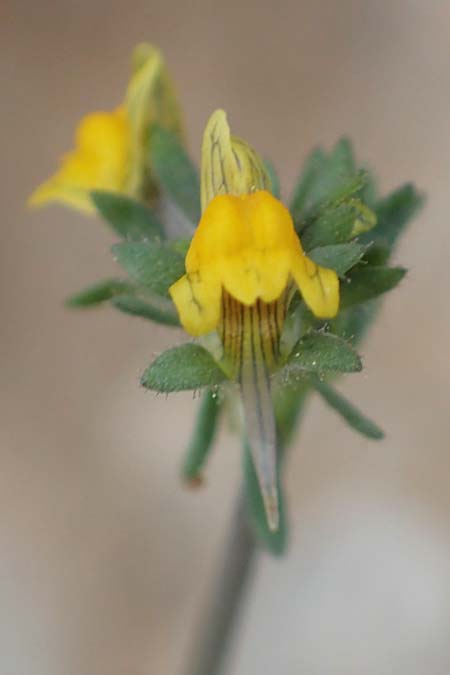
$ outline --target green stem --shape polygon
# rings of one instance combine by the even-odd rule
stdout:
[[[222,561],[209,602],[198,628],[191,652],[188,659],[184,675],[224,675],[227,657],[242,605],[252,574],[257,550],[253,534],[248,525],[247,496],[242,489],[237,501],[229,536]],[[283,451],[289,441],[301,414],[307,390],[299,388],[295,394],[291,390],[290,395],[279,396],[276,407],[278,418],[282,426],[283,433],[280,433],[280,452],[283,456]]]
[[[198,628],[197,637],[185,671],[186,675],[220,675],[225,672],[226,659],[233,634],[254,564],[256,549],[253,537],[247,525],[245,496],[243,491],[239,496],[222,562],[211,599],[200,624]]]

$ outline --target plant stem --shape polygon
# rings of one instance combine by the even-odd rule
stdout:
[[[231,640],[246,589],[251,576],[256,550],[253,537],[247,524],[245,511],[246,507],[244,491],[239,496],[232,522],[231,529],[224,553],[223,559],[208,606],[200,624],[190,657],[187,664],[186,675],[220,675],[224,672],[224,668]]]
[[[247,523],[247,506],[245,493],[243,488],[238,498],[220,569],[206,610],[199,625],[185,671],[185,675],[223,675],[230,644],[239,617],[239,613],[251,576],[257,552],[253,535]],[[282,457],[302,413],[307,389],[297,386],[294,397],[289,389],[281,390],[276,401],[277,418],[280,423],[279,452]]]

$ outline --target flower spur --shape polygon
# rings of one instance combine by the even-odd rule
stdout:
[[[246,432],[262,495],[270,530],[277,530],[279,521],[277,485],[277,434],[270,387],[270,374],[282,364],[281,339],[288,306],[297,287],[304,301],[316,317],[329,318],[336,316],[339,305],[339,282],[335,271],[319,266],[305,255],[289,212],[283,204],[271,194],[270,179],[260,158],[247,143],[231,135],[224,110],[217,110],[210,118],[205,130],[202,150],[201,187],[202,216],[186,256],[186,274],[170,287],[170,294],[177,308],[182,325],[192,336],[202,336],[215,331],[219,335],[222,351],[222,364],[230,378],[239,383],[245,419]]]

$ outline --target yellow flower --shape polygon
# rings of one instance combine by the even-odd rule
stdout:
[[[204,133],[201,180],[203,213],[186,257],[186,274],[170,288],[170,294],[177,308],[182,324],[191,335],[198,336],[217,331],[221,339],[225,361],[230,373],[240,384],[246,422],[247,434],[265,505],[269,526],[275,530],[278,526],[278,499],[276,485],[276,429],[271,399],[269,374],[280,362],[280,341],[288,305],[296,285],[306,304],[316,316],[323,318],[336,316],[339,304],[339,282],[335,272],[317,265],[305,255],[288,210],[270,192],[270,180],[258,155],[243,141],[231,136],[225,113],[219,110],[211,116]]]
[[[176,97],[160,52],[151,45],[144,43],[136,47],[133,56],[133,73],[126,94],[124,104],[111,112],[99,112],[88,115],[81,120],[76,132],[75,149],[63,157],[59,170],[35,190],[28,201],[31,206],[40,206],[50,202],[59,202],[86,212],[95,212],[89,194],[91,190],[100,189],[122,193],[142,200],[154,191],[148,159],[147,141],[151,125],[157,123],[177,135],[182,135],[180,112]]]
[[[214,197],[205,210],[195,233],[186,257],[186,275],[173,285],[170,291],[179,313],[182,324],[189,333],[196,336],[203,335],[217,328],[221,319],[223,291],[245,306],[253,306],[258,299],[266,303],[272,303],[280,298],[292,282],[296,283],[306,303],[316,316],[323,318],[335,316],[338,308],[338,280],[335,272],[318,266],[304,254],[289,212],[284,205],[264,189],[238,196],[226,194]]]

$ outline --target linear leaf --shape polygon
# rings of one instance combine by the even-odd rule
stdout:
[[[354,430],[367,437],[374,440],[378,440],[384,438],[384,433],[379,426],[369,419],[361,412],[349,401],[331,386],[327,383],[319,381],[318,378],[311,378],[311,384],[321,396],[329,406],[333,408]]]
[[[416,189],[413,184],[406,184],[391,193],[377,204],[376,209],[378,224],[373,233],[376,239],[386,242],[391,249],[394,245],[408,223],[417,213],[423,205],[424,201],[424,197]]]
[[[71,296],[66,300],[65,304],[70,307],[77,307],[82,308],[91,307],[107,301],[119,295],[129,293],[133,290],[133,286],[125,280],[117,279],[107,279],[96,283],[77,293]]]
[[[153,211],[143,204],[127,196],[121,194],[97,190],[90,193],[91,197],[97,209],[100,214],[121,238],[133,241],[139,241],[143,239],[150,239],[164,236],[164,228]]]
[[[378,267],[366,265],[355,268],[348,276],[347,282],[341,283],[340,300],[340,308],[342,309],[368,301],[394,288],[402,280],[406,273],[406,269],[399,267]]]
[[[373,228],[376,223],[376,215],[360,200],[354,197],[346,201],[326,207],[313,219],[308,222],[301,230],[301,241],[306,251],[323,246],[348,242],[356,236]]]
[[[154,299],[146,298],[146,300],[130,295],[125,295],[112,298],[112,305],[120,311],[126,314],[146,319],[161,324],[171,326],[179,326],[179,320],[175,309],[172,303],[168,300],[164,298],[156,297]]]
[[[221,407],[221,403],[217,392],[210,390],[206,390],[202,395],[193,433],[187,450],[182,469],[182,477],[188,481],[195,481],[200,479],[205,463],[212,448],[217,429],[217,424]]]
[[[200,188],[198,172],[188,156],[185,149],[177,136],[156,125],[152,130],[150,146],[151,166],[158,180],[165,191],[193,223],[197,224],[200,218]]]
[[[342,138],[328,155],[320,149],[314,150],[308,158],[293,194],[291,205],[291,210],[295,222],[299,224],[309,220],[328,204],[337,203],[355,194],[363,188],[366,180],[364,172],[356,172],[350,141]]]

